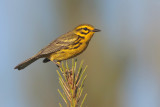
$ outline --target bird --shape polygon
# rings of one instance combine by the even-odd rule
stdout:
[[[89,24],[82,24],[76,27],[71,31],[60,36],[56,39],[54,40],[48,45],[42,49],[36,54],[28,59],[17,65],[14,69],[22,70],[23,69],[32,63],[41,58],[44,58],[43,63],[46,63],[50,61],[54,62],[58,67],[60,67],[60,63],[61,61],[69,59],[74,57],[82,53],[87,47],[89,43],[95,32],[100,32],[101,30],[94,28],[95,27]]]

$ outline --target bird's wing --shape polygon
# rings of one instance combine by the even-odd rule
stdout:
[[[38,54],[41,55],[45,55],[53,53],[59,51],[59,50],[67,48],[68,46],[72,44],[77,40],[79,39],[78,35],[75,34],[71,32],[68,32],[68,33],[61,36],[55,40],[53,41],[47,46],[41,50]]]

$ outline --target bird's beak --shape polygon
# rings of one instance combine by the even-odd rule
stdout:
[[[100,32],[102,30],[97,29],[95,29],[91,31],[95,32]]]

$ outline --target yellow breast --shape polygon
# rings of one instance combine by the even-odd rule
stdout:
[[[49,58],[51,61],[56,60],[60,61],[68,59],[74,57],[78,55],[84,51],[88,45],[89,44],[84,43],[80,43],[75,45],[70,45],[67,49],[63,49],[57,52],[50,55]]]

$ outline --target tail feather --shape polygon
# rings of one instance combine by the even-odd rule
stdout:
[[[23,69],[38,59],[40,58],[38,57],[33,56],[33,57],[30,58],[17,65],[14,69],[18,69],[19,70]]]

